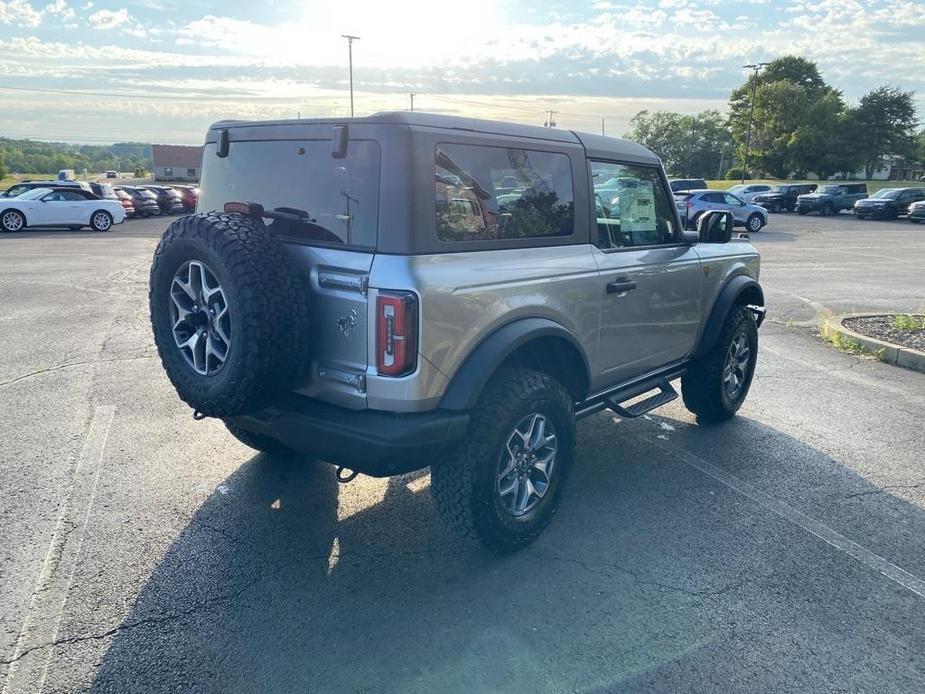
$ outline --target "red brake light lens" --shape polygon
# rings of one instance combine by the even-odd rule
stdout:
[[[379,292],[377,299],[376,314],[377,348],[377,373],[384,376],[398,376],[405,375],[414,371],[416,364],[418,321],[417,316],[417,296],[409,292]]]

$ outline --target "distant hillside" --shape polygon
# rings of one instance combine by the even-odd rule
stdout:
[[[111,145],[80,145],[0,138],[0,169],[5,169],[7,173],[18,172],[56,172],[62,169],[72,169],[79,172],[85,169],[91,172],[100,172],[108,170],[133,171],[139,167],[150,171],[153,167],[151,145],[146,143],[118,143]],[[4,171],[0,171],[1,178]]]

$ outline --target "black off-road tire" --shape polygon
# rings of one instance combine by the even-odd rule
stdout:
[[[270,235],[262,223],[240,215],[211,212],[182,217],[171,223],[156,249],[150,275],[149,307],[155,342],[164,368],[181,399],[206,416],[225,417],[250,413],[265,407],[288,385],[299,378],[308,339],[307,289],[301,274],[294,270],[281,243]],[[224,364],[211,375],[203,375],[194,370],[178,348],[172,332],[170,289],[175,274],[183,264],[195,260],[202,262],[211,269],[226,295],[230,318],[230,344]]]
[[[736,304],[730,312],[715,345],[708,354],[694,361],[681,379],[682,395],[686,408],[697,416],[699,421],[712,422],[724,421],[734,416],[747,396],[753,376],[757,356],[758,340],[757,326],[752,312],[744,306]],[[736,397],[730,400],[723,387],[723,371],[727,355],[733,340],[740,332],[745,334],[750,351],[750,357],[745,374],[744,384]]]
[[[225,420],[224,423],[229,432],[240,442],[249,447],[258,451],[272,455],[283,456],[291,456],[296,453],[279,441],[268,436],[241,428]]]
[[[572,399],[561,384],[545,374],[527,369],[505,369],[494,375],[474,410],[467,438],[454,454],[431,468],[431,489],[439,515],[450,529],[467,540],[476,541],[495,553],[508,553],[523,548],[538,536],[556,513],[574,456],[575,426]],[[557,457],[547,493],[532,510],[518,518],[503,509],[498,490],[498,466],[509,436],[520,421],[534,411],[546,415],[555,427],[558,448]]]

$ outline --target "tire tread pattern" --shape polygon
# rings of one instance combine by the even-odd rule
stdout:
[[[212,212],[185,216],[171,223],[157,246],[150,273],[149,306],[157,349],[164,368],[182,400],[207,416],[224,417],[250,413],[266,406],[282,388],[300,376],[308,338],[307,288],[299,273],[293,269],[283,246],[261,223],[241,215]],[[232,372],[219,389],[205,387],[205,378],[191,370],[174,343],[163,285],[171,281],[176,268],[166,257],[172,247],[185,241],[204,245],[220,258],[225,276],[229,278],[235,298],[231,307],[234,339],[239,343],[232,346],[234,358],[221,367]]]
[[[726,355],[731,339],[744,322],[747,326],[747,330],[753,351],[753,364],[756,357],[757,327],[750,311],[744,305],[736,304],[731,310],[713,348],[706,355],[692,363],[682,378],[682,398],[687,409],[705,421],[722,421],[732,417],[747,394],[750,384],[751,377],[733,407],[726,403],[722,393],[722,373]]]
[[[574,453],[574,419],[572,402],[563,386],[546,374],[528,369],[504,369],[495,375],[474,409],[467,438],[455,453],[431,468],[431,490],[440,517],[449,529],[466,540],[480,542],[491,551],[502,553],[515,551],[530,543],[546,526],[555,512],[558,499],[554,499],[550,511],[539,523],[533,524],[524,532],[513,534],[486,521],[489,500],[480,495],[478,488],[486,469],[493,475],[498,443],[511,416],[526,404],[540,397],[551,400],[566,412],[572,430],[557,433],[560,444],[557,463],[561,466],[559,486],[555,493],[560,496]]]

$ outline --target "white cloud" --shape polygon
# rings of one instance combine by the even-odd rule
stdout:
[[[95,28],[102,30],[110,30],[119,27],[121,32],[134,36],[145,36],[146,32],[142,24],[137,20],[129,15],[127,8],[123,8],[113,11],[104,9],[91,14],[88,18],[88,23]]]
[[[93,2],[88,0],[85,4],[81,6],[81,10],[87,10],[93,7],[94,3]]]
[[[66,0],[57,0],[47,5],[44,10],[44,13],[52,15],[58,15],[63,21],[67,22],[71,20],[75,17],[75,11],[69,7]]]
[[[41,22],[42,16],[42,12],[35,9],[30,3],[23,0],[0,0],[0,23],[5,24],[11,24],[26,27],[37,27]]]

